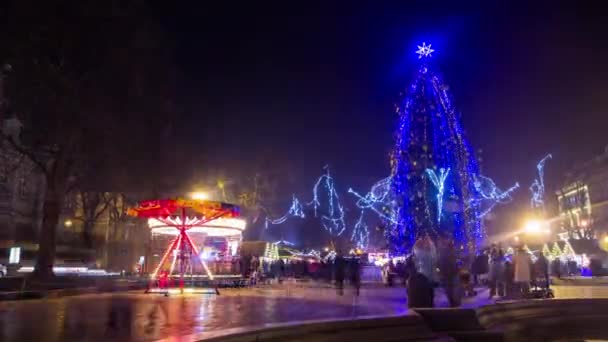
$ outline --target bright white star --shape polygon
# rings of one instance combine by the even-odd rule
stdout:
[[[418,50],[415,52],[419,55],[419,59],[421,59],[423,57],[432,57],[431,53],[435,51],[431,48],[431,44],[428,45],[428,47],[424,41],[422,45],[423,46],[418,45]]]

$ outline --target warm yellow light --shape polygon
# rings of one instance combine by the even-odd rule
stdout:
[[[541,222],[537,220],[530,220],[525,223],[524,227],[524,231],[527,233],[532,234],[536,234],[540,232],[542,227],[542,222]]]
[[[68,219],[64,221],[64,226],[69,228],[70,227],[74,224],[73,223],[70,219]]]
[[[191,198],[195,200],[205,200],[209,198],[208,194],[204,192],[195,192],[191,193]]]
[[[604,237],[603,241],[606,243],[608,243],[608,235]]]
[[[519,236],[515,236],[514,239],[514,241],[519,242],[520,239]]]

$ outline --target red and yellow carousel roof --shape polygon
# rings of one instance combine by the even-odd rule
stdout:
[[[151,218],[166,217],[179,214],[179,210],[186,208],[192,210],[206,218],[231,217],[240,217],[240,212],[239,207],[235,205],[221,202],[205,200],[183,199],[179,198],[177,199],[153,200],[143,201],[139,202],[137,206],[128,209],[127,214],[134,217]]]

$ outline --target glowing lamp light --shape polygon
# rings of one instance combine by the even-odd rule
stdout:
[[[190,195],[192,199],[197,200],[205,200],[209,199],[209,197],[207,193],[203,192],[192,192]]]
[[[586,228],[588,225],[589,224],[587,220],[582,220],[581,222],[581,226],[584,228]]]
[[[608,235],[606,235],[603,240],[605,242],[603,243],[608,243]]]
[[[73,222],[69,219],[68,219],[64,221],[64,226],[68,228],[73,226]]]
[[[537,220],[530,220],[525,223],[524,227],[524,231],[529,234],[537,234],[541,232],[542,230],[542,222]]]

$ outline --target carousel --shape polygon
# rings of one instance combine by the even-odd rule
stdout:
[[[148,292],[160,292],[164,293],[177,292],[194,292],[196,288],[203,284],[213,286],[218,294],[218,278],[222,279],[218,267],[223,261],[233,259],[237,254],[242,238],[242,233],[246,225],[245,220],[239,218],[240,214],[237,206],[226,203],[204,200],[167,199],[163,200],[142,201],[135,207],[128,210],[129,215],[147,220],[154,241],[165,246],[162,253],[157,254],[160,258],[150,274]],[[185,289],[185,283],[191,285]],[[216,268],[210,267],[211,263]]]

